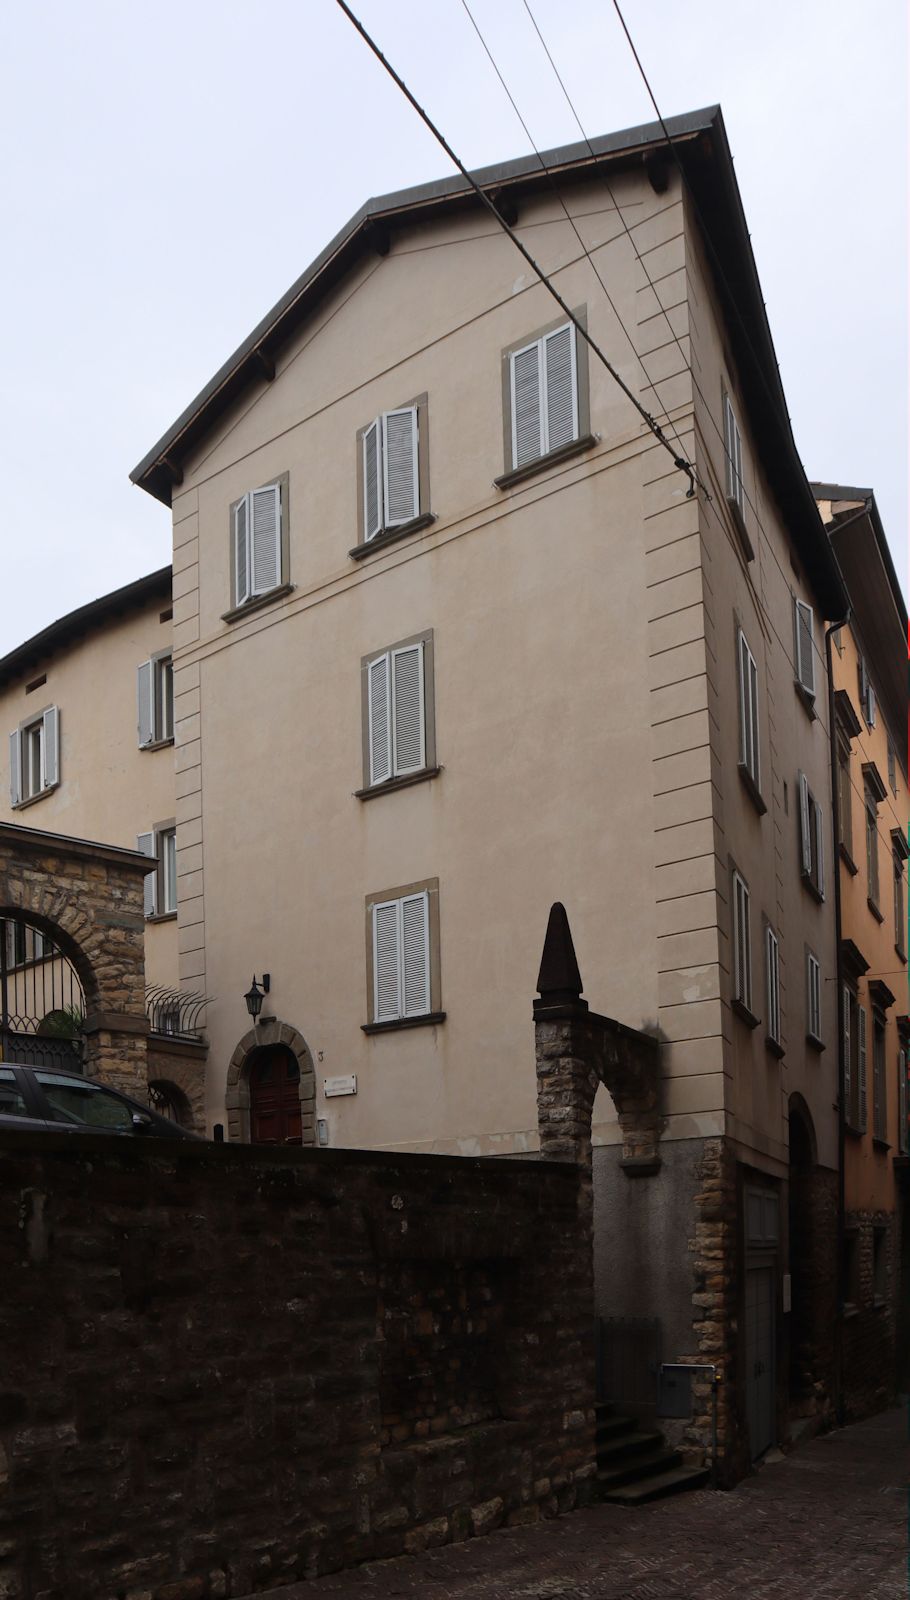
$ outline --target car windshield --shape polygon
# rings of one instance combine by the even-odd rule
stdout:
[[[61,1120],[106,1129],[129,1131],[133,1129],[132,1112],[129,1105],[112,1092],[88,1083],[53,1074],[38,1072],[36,1078],[44,1094]]]

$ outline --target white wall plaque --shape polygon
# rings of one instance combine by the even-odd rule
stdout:
[[[338,1096],[353,1095],[357,1094],[357,1079],[355,1074],[338,1076],[324,1079],[324,1094],[326,1098]]]

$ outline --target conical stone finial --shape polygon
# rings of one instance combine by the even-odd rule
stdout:
[[[566,911],[562,903],[556,901],[551,908],[537,985],[542,1004],[559,1005],[579,1002],[583,986]]]

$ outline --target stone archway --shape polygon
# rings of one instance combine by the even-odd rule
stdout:
[[[836,1263],[831,1243],[836,1202],[836,1178],[818,1167],[816,1134],[811,1113],[802,1095],[791,1093],[788,1103],[789,1158],[788,1261],[790,1277],[789,1342],[789,1406],[792,1429],[815,1429],[830,1409],[834,1358],[833,1339]]]
[[[227,1116],[227,1138],[233,1142],[250,1142],[250,1096],[249,1073],[255,1055],[264,1048],[276,1045],[286,1046],[296,1058],[300,1071],[299,1083],[301,1122],[301,1145],[313,1147],[316,1143],[315,1106],[316,1078],[311,1052],[302,1035],[292,1026],[276,1018],[268,1018],[254,1025],[236,1046],[228,1067],[225,1101]]]
[[[10,824],[0,824],[0,919],[24,920],[47,936],[72,964],[81,984],[85,1002],[86,1071],[127,1092],[142,1095],[146,1085],[146,1039],[143,886],[148,869],[148,858],[131,850]]]

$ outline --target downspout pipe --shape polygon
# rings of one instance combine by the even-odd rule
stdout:
[[[851,613],[849,605],[844,618],[829,625],[825,631],[825,653],[828,688],[828,707],[833,837],[833,870],[836,950],[836,1001],[838,1052],[838,1168],[836,1243],[837,1256],[836,1271],[837,1293],[835,1406],[838,1425],[843,1426],[845,1419],[844,1388],[844,1307],[846,1298],[845,1247],[846,1198],[845,1191],[846,1104],[845,1099],[845,1042],[842,999],[843,987],[841,884],[840,873],[840,820],[837,742],[832,647],[832,635],[849,622]]]

